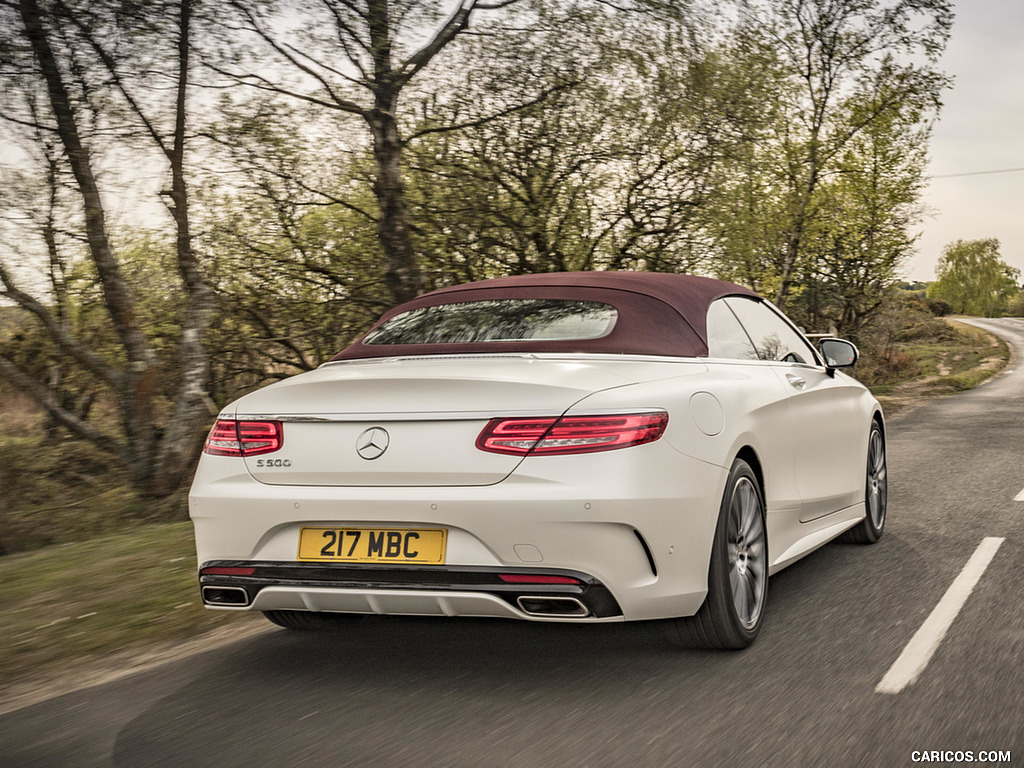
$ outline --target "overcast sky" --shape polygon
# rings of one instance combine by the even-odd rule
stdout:
[[[908,262],[904,271],[909,279],[935,280],[935,266],[943,246],[958,239],[998,238],[1003,260],[1024,272],[1024,170],[999,173],[978,173],[1024,168],[1024,0],[956,0],[956,22],[941,67],[955,78],[954,88],[945,95],[943,112],[933,135],[930,167],[933,178],[924,200],[934,214],[924,222],[917,255]]]

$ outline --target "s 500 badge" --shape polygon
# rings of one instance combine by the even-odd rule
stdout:
[[[290,467],[292,464],[291,460],[287,459],[256,459],[256,468]]]

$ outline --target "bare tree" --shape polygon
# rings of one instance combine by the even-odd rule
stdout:
[[[423,290],[423,279],[411,237],[402,172],[403,138],[399,124],[400,99],[413,82],[458,36],[466,32],[472,19],[481,12],[500,10],[518,4],[523,0],[456,0],[455,4],[417,0],[315,0],[299,7],[294,3],[269,4],[250,0],[228,0],[238,19],[233,32],[245,31],[263,44],[263,50],[243,68],[208,59],[208,65],[220,74],[252,87],[319,105],[325,109],[360,117],[369,131],[375,165],[374,191],[379,209],[377,231],[384,262],[384,281],[395,303],[409,299]],[[301,31],[288,24],[288,12],[298,10],[305,14]],[[291,32],[276,31],[293,27]]]
[[[13,272],[0,260],[1,294],[35,316],[61,352],[110,390],[121,421],[115,437],[73,412],[47,383],[32,377],[6,357],[0,357],[0,370],[38,402],[56,422],[121,458],[134,485],[146,494],[165,495],[177,487],[189,471],[205,421],[209,419],[205,389],[209,358],[202,342],[214,310],[212,294],[201,275],[190,229],[188,190],[185,177],[187,97],[192,13],[191,0],[155,5],[73,3],[66,0],[10,0],[2,6],[8,36],[3,41],[4,59],[19,75],[10,89],[24,109],[11,109],[0,115],[9,124],[30,129],[47,146],[46,155],[68,168],[81,217],[70,217],[66,226],[80,229],[116,342],[116,351],[93,349],[59,316],[64,303],[55,284],[55,301],[38,297],[20,286]],[[164,200],[174,223],[177,266],[183,290],[173,408],[168,418],[157,417],[158,358],[141,322],[140,306],[111,236],[107,208],[95,164],[101,134],[114,135],[129,143],[138,129],[163,156],[171,181]],[[127,56],[110,42],[118,24],[140,20],[173,39],[173,70],[165,74],[173,85],[169,118],[158,119],[150,96],[135,89]],[[60,262],[52,221],[41,232],[52,264]],[[118,125],[114,104],[126,112],[131,126]],[[169,29],[162,29],[168,18],[174,19]]]

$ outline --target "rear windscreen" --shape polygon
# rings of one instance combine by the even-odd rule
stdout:
[[[527,341],[533,340],[554,341],[579,340],[600,338],[611,332],[617,317],[617,310],[606,303],[555,299],[499,299],[447,304],[419,308],[397,315],[370,332],[361,342],[366,345],[389,345]]]

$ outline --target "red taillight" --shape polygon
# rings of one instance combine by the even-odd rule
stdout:
[[[204,446],[204,453],[223,456],[246,457],[269,453],[279,450],[283,444],[283,425],[277,421],[239,421],[222,419],[217,421],[211,430]]]
[[[511,455],[559,455],[596,452],[621,448],[652,442],[660,438],[667,426],[668,414],[662,411],[648,413],[582,416],[567,416],[560,418],[520,418],[492,419],[478,437],[476,444],[480,450]]]
[[[506,583],[533,584],[560,584],[579,585],[583,582],[575,578],[563,576],[536,574],[499,574],[499,578]]]
[[[515,455],[525,455],[548,433],[557,421],[557,417],[533,419],[516,418],[504,419],[492,419],[477,438],[476,446],[483,451]]]

